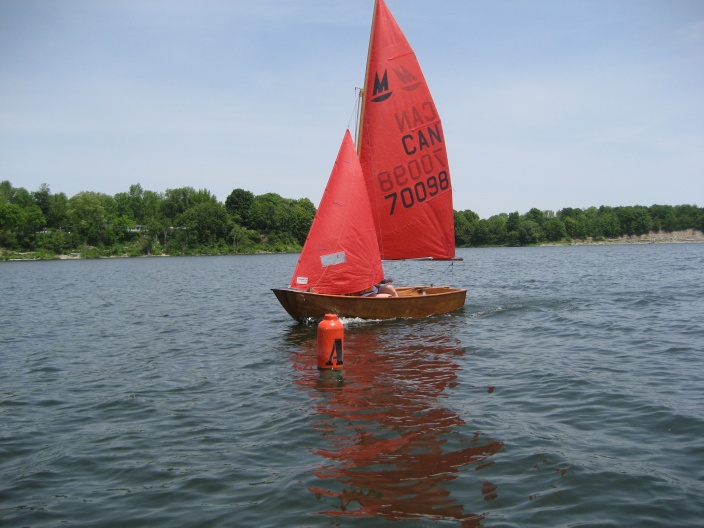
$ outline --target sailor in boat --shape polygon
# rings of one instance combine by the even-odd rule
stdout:
[[[391,297],[398,297],[398,293],[392,285],[393,279],[383,279],[380,283],[360,292],[357,292],[351,295],[356,295],[364,297],[386,298]]]

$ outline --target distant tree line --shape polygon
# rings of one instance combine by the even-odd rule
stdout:
[[[79,252],[84,256],[171,254],[214,254],[297,251],[301,249],[311,225],[316,209],[309,199],[288,199],[272,193],[257,196],[243,189],[234,189],[223,205],[208,190],[189,187],[169,189],[162,193],[145,190],[138,184],[130,186],[129,191],[112,196],[94,192],[81,192],[70,198],[63,193],[51,193],[48,185],[44,184],[35,192],[13,187],[9,181],[1,181],[0,186],[0,247],[6,250],[55,254]]]
[[[81,192],[70,198],[63,193],[52,193],[45,183],[35,192],[13,187],[9,181],[1,181],[0,187],[0,253],[34,253],[33,257],[50,258],[58,254],[80,253],[84,257],[162,254],[179,255],[301,251],[317,209],[309,199],[288,199],[273,193],[257,195],[243,189],[234,189],[222,204],[208,190],[185,187],[158,192],[143,190],[140,184],[131,185],[128,191],[111,196],[94,192]],[[497,246],[521,246],[575,239],[606,239],[643,234],[653,231],[704,230],[704,209],[694,205],[654,206],[567,208],[555,213],[534,208],[522,215],[516,212],[481,219],[471,210],[455,211],[455,238],[458,247]]]
[[[486,219],[479,219],[478,215],[470,210],[455,212],[455,228],[456,244],[460,247],[501,246],[522,246],[570,240],[584,240],[591,238],[596,240],[615,239],[624,236],[640,235],[655,231],[669,232],[690,229],[704,231],[704,208],[693,205],[651,205],[653,206],[593,207],[587,209],[571,208],[562,209],[555,213],[534,208],[522,215],[517,212],[499,214]]]

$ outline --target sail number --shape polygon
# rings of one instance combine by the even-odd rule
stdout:
[[[389,214],[393,215],[399,202],[405,208],[411,208],[417,203],[421,203],[445,190],[449,189],[450,185],[448,174],[446,170],[441,170],[438,174],[434,174],[435,165],[434,160],[438,162],[440,166],[445,167],[444,157],[440,156],[444,149],[434,149],[433,156],[426,154],[417,159],[412,160],[406,165],[398,165],[391,171],[382,171],[377,176],[381,191],[385,193],[384,199],[391,201]],[[399,191],[390,192],[394,189],[401,187]]]
[[[402,188],[399,192],[395,192],[385,195],[384,198],[391,201],[390,215],[394,214],[398,202],[400,197],[401,205],[405,208],[411,208],[417,203],[424,202],[427,198],[436,196],[441,191],[446,191],[449,187],[449,178],[446,171],[441,171],[437,176],[433,175],[429,176],[426,181],[420,181],[411,186]]]

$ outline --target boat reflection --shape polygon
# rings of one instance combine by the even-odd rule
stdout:
[[[463,419],[446,404],[447,392],[457,386],[458,357],[464,352],[451,329],[436,325],[396,322],[388,324],[362,325],[345,329],[344,371],[316,371],[315,337],[298,343],[292,356],[294,367],[301,372],[296,381],[313,399],[314,427],[321,433],[322,443],[311,451],[325,460],[313,473],[323,483],[309,489],[320,500],[329,505],[321,513],[332,516],[381,517],[390,520],[415,519],[449,519],[461,521],[462,526],[480,526],[483,515],[465,512],[465,506],[452,497],[446,485],[471,467],[480,469],[494,463],[489,459],[502,448],[502,443],[486,439],[480,432],[466,436]],[[486,501],[496,497],[496,487],[491,483],[477,480],[476,488]]]

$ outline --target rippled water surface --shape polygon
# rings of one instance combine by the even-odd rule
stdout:
[[[316,369],[316,327],[295,324],[268,290],[288,283],[298,255],[134,259],[0,263],[0,526],[321,526],[465,526],[700,526],[704,515],[704,244],[459,250],[461,263],[389,262],[384,267],[395,282],[448,283],[469,288],[467,306],[457,312],[420,321],[346,322],[343,372],[321,372]]]

